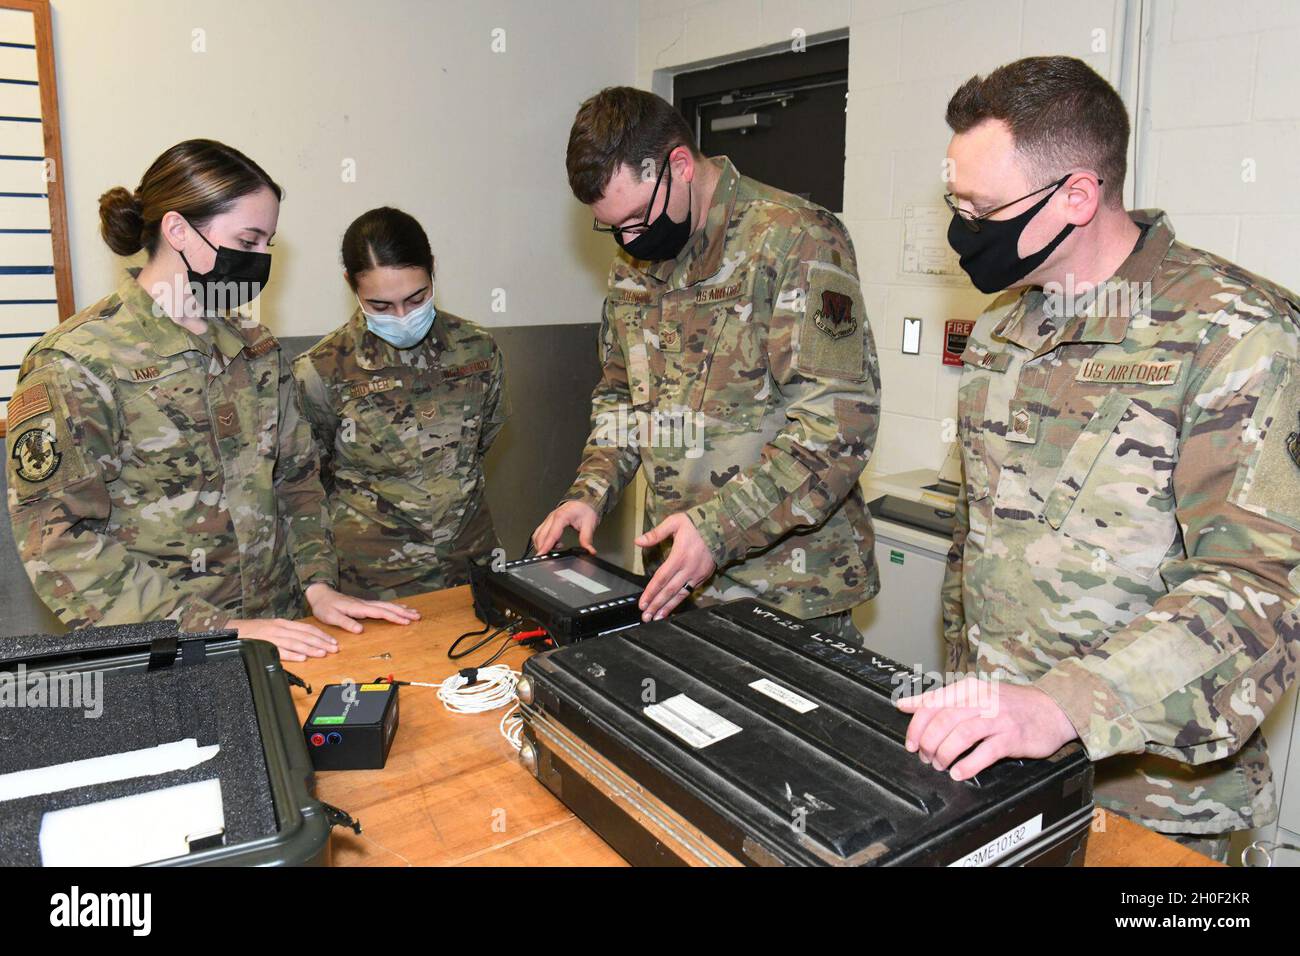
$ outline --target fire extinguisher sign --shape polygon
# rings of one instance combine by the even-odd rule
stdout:
[[[944,365],[955,366],[962,366],[961,356],[966,347],[968,337],[974,326],[974,321],[954,320],[945,321],[943,353],[942,360]]]

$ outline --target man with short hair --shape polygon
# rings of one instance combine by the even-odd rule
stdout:
[[[950,669],[996,678],[996,713],[980,712],[973,677],[899,703],[912,714],[907,745],[935,768],[965,780],[1001,757],[1044,757],[1077,737],[1096,766],[1097,803],[1222,859],[1231,832],[1271,823],[1278,811],[1260,723],[1291,683],[1300,646],[1300,328],[1296,296],[1230,263],[1176,241],[1169,219],[1160,211],[1125,212],[1122,197],[1129,127],[1123,103],[1112,87],[1080,60],[1034,56],[965,82],[948,104],[951,243],[975,285],[985,292],[1009,289],[982,314],[968,340],[959,394],[959,429],[965,476],[943,595]]]
[[[879,415],[879,372],[849,237],[836,216],[809,202],[742,176],[729,160],[702,157],[680,112],[652,93],[621,86],[604,90],[581,105],[572,128],[566,159],[571,189],[622,248],[611,269],[601,328],[604,371],[593,395],[593,428],[575,484],[532,536],[538,551],[550,550],[570,526],[588,550],[596,526],[641,466],[650,485],[645,509],[651,527],[635,544],[648,550],[672,539],[670,553],[647,555],[652,565],[662,558],[641,601],[644,620],[663,618],[694,590],[698,604],[754,596],[835,635],[859,641],[849,610],[879,590],[872,529],[858,480],[874,445]]]

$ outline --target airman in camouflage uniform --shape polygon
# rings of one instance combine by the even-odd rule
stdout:
[[[312,583],[336,584],[337,575],[310,431],[300,413],[290,367],[275,338],[255,321],[210,319],[208,333],[197,336],[160,313],[131,270],[115,293],[70,318],[39,340],[26,356],[8,413],[8,502],[19,554],[39,596],[70,628],[174,618],[188,631],[222,627],[233,618],[296,617],[305,612],[304,591]]]
[[[508,416],[502,355],[489,335],[473,323],[439,310],[430,335],[416,347],[399,350],[369,331],[359,308],[349,321],[296,360],[293,367],[320,452],[342,582],[350,594],[386,599],[467,583],[467,560],[479,558],[499,547],[486,501],[482,461]]]
[[[1179,244],[1165,215],[1149,210],[1130,215],[1145,232],[1138,246],[1092,301],[1071,310],[1040,288],[1003,295],[980,317],[967,343],[958,404],[965,482],[943,593],[950,670],[974,669],[1042,689],[1063,709],[1096,765],[1098,803],[1166,834],[1213,834],[1265,825],[1278,813],[1260,723],[1293,679],[1300,642],[1300,309],[1293,295],[1215,256]]]
[[[699,605],[751,595],[805,620],[839,614],[874,596],[879,589],[871,522],[858,481],[875,443],[879,417],[879,371],[850,239],[836,216],[811,203],[743,176],[726,157],[709,161],[721,172],[704,224],[677,258],[657,263],[639,262],[621,251],[612,266],[602,320],[603,375],[593,394],[593,428],[576,481],[564,499],[586,502],[603,518],[640,466],[650,484],[645,513],[650,526],[685,511],[719,567],[707,587],[694,592]],[[638,422],[630,434],[619,424]]]

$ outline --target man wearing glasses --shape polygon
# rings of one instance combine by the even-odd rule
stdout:
[[[978,319],[964,354],[957,416],[966,477],[943,594],[950,669],[998,679],[991,687],[971,677],[898,704],[912,714],[907,744],[935,769],[965,780],[1001,757],[1044,757],[1077,737],[1096,764],[1098,803],[1222,860],[1232,831],[1266,825],[1278,814],[1260,723],[1292,682],[1300,647],[1300,333],[1296,296],[1230,263],[1176,241],[1169,219],[1159,211],[1125,212],[1122,197],[1130,125],[1118,94],[1081,60],[1036,56],[964,83],[948,103],[951,243],[975,285],[985,293],[1008,289]]]
[[[593,394],[593,430],[572,489],[532,536],[538,552],[548,551],[571,526],[589,551],[595,527],[641,466],[650,485],[645,509],[651,529],[635,541],[658,566],[641,602],[644,620],[663,618],[693,592],[698,604],[754,596],[837,636],[860,642],[848,612],[879,590],[871,524],[858,481],[875,443],[879,414],[879,371],[848,234],[835,216],[818,206],[742,176],[728,159],[701,156],[686,121],[670,104],[647,92],[625,87],[606,89],[581,105],[571,131],[566,162],[571,189],[622,249],[611,269],[602,322],[603,375]]]

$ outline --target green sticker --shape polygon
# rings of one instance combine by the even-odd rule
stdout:
[[[900,565],[904,564],[905,557],[904,552],[897,550],[890,550],[890,558],[891,562]]]
[[[319,716],[313,719],[312,724],[341,724],[345,722],[345,715],[338,715],[336,716]]]

